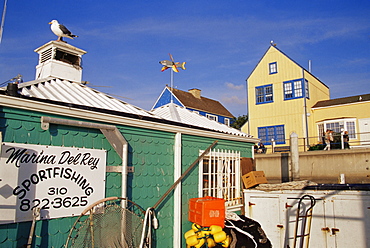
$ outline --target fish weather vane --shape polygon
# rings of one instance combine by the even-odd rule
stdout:
[[[159,62],[163,66],[161,70],[162,72],[170,68],[172,69],[171,72],[171,92],[173,88],[173,72],[179,72],[178,68],[180,68],[183,70],[187,69],[185,67],[186,62],[175,62],[172,55],[169,53],[170,60],[163,60]],[[173,97],[171,93],[171,103],[173,103]]]

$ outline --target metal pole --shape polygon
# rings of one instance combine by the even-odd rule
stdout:
[[[307,108],[307,97],[308,85],[307,85],[306,84],[305,76],[304,74],[304,70],[302,67],[302,86],[304,94],[303,93],[304,99],[304,114],[306,134],[306,142],[308,143],[304,144],[307,146],[308,149],[309,145],[309,141],[308,136],[309,138],[308,122],[308,118],[307,113],[308,115]],[[308,81],[307,83],[308,84]]]
[[[170,72],[170,77],[171,91],[171,98],[170,102],[173,103],[173,77],[174,79],[173,73],[173,69],[171,69]]]
[[[4,30],[5,17],[7,4],[7,0],[4,1],[4,6],[3,10],[1,23],[0,30],[0,45],[2,41],[3,28]]]
[[[218,141],[216,140],[192,163],[189,167],[176,181],[166,192],[157,202],[152,208],[154,209],[158,207],[158,206],[167,196],[177,185],[193,168],[199,162],[212,148],[212,147],[216,145]]]

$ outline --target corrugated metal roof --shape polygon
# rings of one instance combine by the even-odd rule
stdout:
[[[51,78],[36,80],[18,84],[19,93],[24,96],[73,104],[115,111],[164,120],[172,121],[196,127],[199,127],[219,132],[246,137],[252,137],[250,135],[228,126],[209,119],[196,113],[179,106],[171,103],[151,111],[148,111],[122,101],[83,84],[57,78]]]
[[[225,133],[230,134],[247,137],[252,137],[251,135],[247,134],[236,129],[220,123],[209,119],[194,112],[186,109],[170,102],[169,104],[162,106],[151,111],[155,114],[160,116],[165,119],[182,123],[189,124],[195,126],[206,128],[217,131]]]
[[[82,84],[61,79],[55,78],[47,78],[47,79],[31,81],[19,84],[18,86],[21,95],[43,99],[51,100],[60,102],[71,103],[79,105],[88,106],[97,108],[110,110],[150,117],[161,118],[150,112],[120,100]]]

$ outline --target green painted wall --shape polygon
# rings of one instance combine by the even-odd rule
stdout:
[[[128,174],[128,185],[127,192],[128,198],[144,209],[153,206],[174,183],[174,144],[175,134],[167,132],[124,126],[117,126],[129,145],[128,166],[133,166],[134,172]],[[41,130],[40,117],[46,114],[2,107],[0,111],[0,130],[3,135],[3,142],[8,142],[86,148],[107,150],[107,166],[121,166],[121,160],[102,133],[96,129],[90,129],[51,124],[49,130]],[[37,221],[36,226],[33,247],[62,247],[65,243],[68,233],[76,218],[60,218],[48,220]],[[156,208],[157,217],[159,221],[159,229],[154,232],[153,238],[155,242],[154,247],[173,247],[174,204],[172,193]],[[0,247],[20,247],[26,244],[31,224],[29,221],[20,223],[0,225]],[[182,166],[183,172],[198,158],[199,150],[203,150],[213,143],[214,139],[182,135]],[[198,168],[197,167],[182,181],[182,224],[183,232],[189,230],[191,223],[187,220],[188,202],[190,198],[198,197]],[[106,197],[113,196],[121,196],[121,174],[112,172],[106,174]],[[252,144],[220,140],[215,148],[237,150],[241,152],[241,156],[251,157]],[[65,117],[49,115],[52,117],[69,119]]]
[[[199,198],[198,192],[199,170],[198,166],[195,166],[193,170],[189,174],[183,181],[182,186],[182,215],[181,219],[182,227],[182,234],[191,229],[191,223],[188,219],[188,203],[191,198]],[[215,140],[215,139],[206,138],[187,135],[183,135],[182,143],[182,147],[183,157],[182,155],[183,172],[198,158],[200,150],[204,150],[208,148]],[[249,143],[237,142],[225,140],[218,140],[218,142],[213,149],[225,149],[229,150],[240,151],[242,157],[252,157],[252,148],[253,144]],[[185,241],[186,240],[182,239],[182,247],[186,247]]]

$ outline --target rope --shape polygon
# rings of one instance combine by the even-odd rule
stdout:
[[[145,213],[143,228],[141,239],[141,242],[139,248],[151,248],[151,239],[152,225],[154,229],[158,229],[158,221],[156,217],[155,216],[154,208],[148,208]]]
[[[252,235],[245,231],[237,227],[231,222],[227,220],[226,221],[232,225],[230,226],[225,225],[225,227],[232,228],[236,229],[238,231],[243,234],[244,234],[250,238],[253,242],[255,244],[255,248],[257,248],[258,245],[254,239],[254,237]]]

